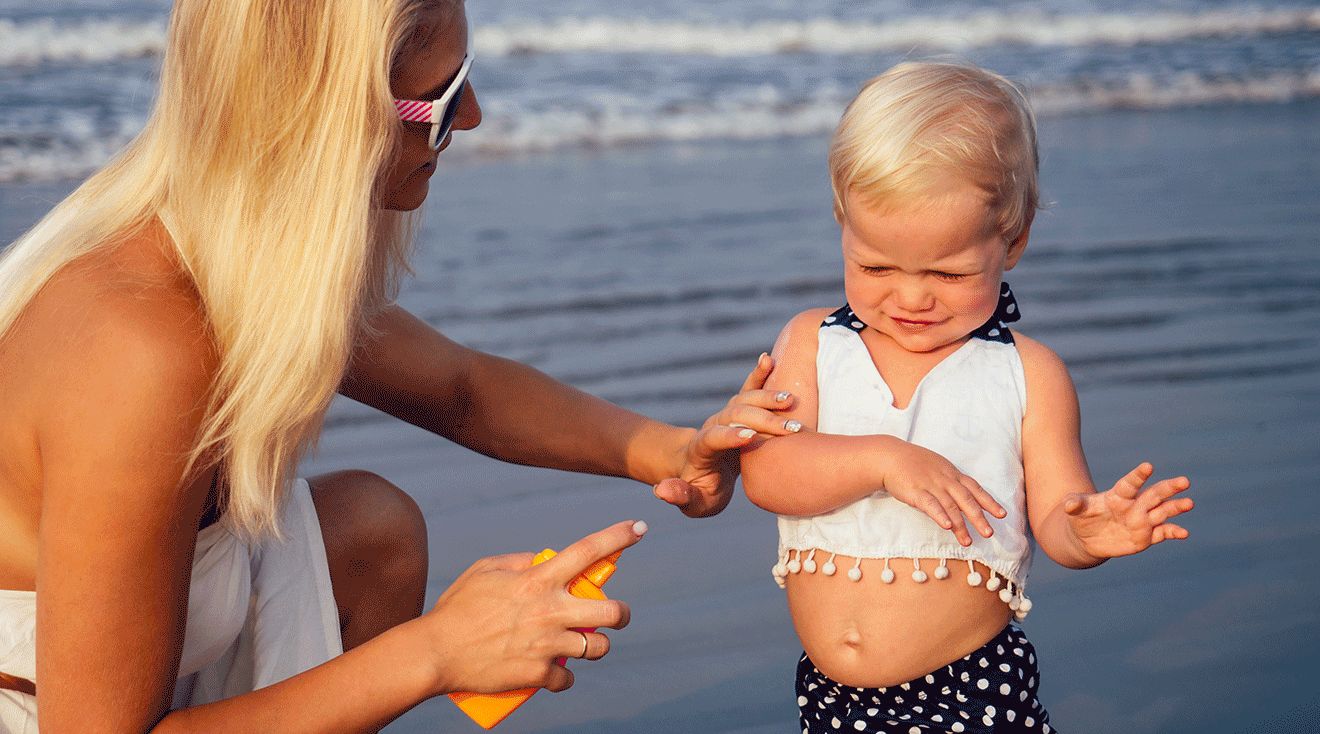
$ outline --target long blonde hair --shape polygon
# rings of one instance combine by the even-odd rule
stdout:
[[[393,299],[408,260],[413,218],[380,209],[379,181],[396,154],[400,131],[390,89],[391,67],[416,30],[424,7],[448,4],[443,0],[176,0],[155,108],[142,133],[11,247],[0,261],[0,335],[5,334],[42,286],[65,265],[159,219],[169,232],[179,264],[197,287],[219,358],[219,368],[207,415],[190,460],[218,462],[226,491],[226,523],[252,536],[271,532],[297,463],[313,442],[366,320]]]

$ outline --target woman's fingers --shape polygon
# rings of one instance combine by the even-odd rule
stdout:
[[[795,401],[792,392],[786,390],[774,391],[766,389],[756,389],[740,392],[730,398],[727,404],[730,408],[736,405],[744,405],[756,407],[768,410],[782,410],[791,408]]]
[[[752,371],[745,380],[741,389],[740,393],[752,390],[758,390],[762,388],[773,370],[773,360],[768,354],[762,353],[759,357],[756,365]]]
[[[732,403],[715,415],[708,424],[708,429],[721,427],[750,428],[757,432],[769,435],[783,435],[796,432],[803,426],[800,421],[786,418],[784,414],[776,411],[788,408],[792,403],[791,395],[782,404],[765,407],[743,402]]]
[[[553,580],[566,585],[596,562],[635,544],[640,540],[647,530],[646,522],[624,521],[592,534],[574,543],[542,565],[543,572],[548,573]]]
[[[662,501],[680,508],[686,507],[691,500],[693,491],[688,483],[680,479],[670,478],[662,481],[656,485],[653,491],[655,496]]]
[[[483,558],[474,563],[466,572],[470,573],[493,571],[521,571],[531,567],[534,557],[533,553],[514,553]]]
[[[589,660],[598,660],[604,657],[610,651],[610,641],[607,635],[587,629],[570,629],[565,632],[563,648],[564,652],[562,657]]]
[[[568,689],[573,685],[575,678],[573,673],[565,667],[561,665],[552,665],[545,682],[541,687],[552,692],[558,693]]]

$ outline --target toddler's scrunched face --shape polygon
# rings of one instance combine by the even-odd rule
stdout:
[[[842,245],[845,269],[845,290],[849,304],[860,320],[907,352],[925,353],[960,345],[995,313],[1004,270],[1013,268],[1026,244],[1027,232],[1011,244],[1005,240],[983,190],[968,183],[956,185],[944,193],[889,207],[875,207],[851,193],[842,223]]]

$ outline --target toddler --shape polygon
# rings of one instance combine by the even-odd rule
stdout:
[[[773,574],[784,588],[804,653],[798,667],[797,688],[802,732],[1051,732],[1047,714],[1037,699],[1038,675],[1034,650],[1014,622],[1025,617],[1032,604],[1024,592],[1035,541],[1055,562],[1080,569],[1189,534],[1169,519],[1193,508],[1185,476],[1146,485],[1154,469],[1144,462],[1102,494],[1092,485],[1079,440],[1078,402],[1066,368],[1053,351],[1007,327],[1020,316],[1002,275],[1022,257],[1038,201],[1036,139],[1031,111],[1019,90],[1000,76],[967,65],[905,62],[866,84],[840,121],[830,153],[835,215],[842,228],[845,306],[804,312],[788,322],[775,346],[776,367],[766,387],[796,396],[788,416],[803,424],[799,434],[759,439],[743,451],[744,487],[753,503],[779,515],[779,559]]]

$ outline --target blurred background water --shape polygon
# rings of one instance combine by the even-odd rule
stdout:
[[[1039,558],[1030,583],[1036,605],[1025,627],[1042,654],[1042,697],[1061,732],[1314,732],[1320,729],[1320,297],[1320,6],[1306,2],[1130,2],[960,3],[690,0],[646,2],[472,0],[477,60],[472,74],[486,114],[481,129],[457,135],[434,178],[406,305],[458,341],[524,361],[587,390],[663,420],[695,426],[721,406],[791,315],[843,301],[825,158],[829,132],[860,83],[900,60],[952,52],[1022,82],[1040,114],[1043,191],[1052,205],[1038,216],[1026,257],[1007,277],[1024,309],[1019,329],[1051,345],[1069,365],[1080,392],[1088,460],[1101,489],[1145,459],[1163,476],[1188,474],[1199,507],[1187,520],[1193,539],[1075,573]],[[631,603],[635,619],[603,662],[574,664],[579,683],[568,693],[538,695],[499,728],[503,732],[791,732],[796,727],[791,675],[799,648],[769,568],[774,562],[774,520],[739,497],[717,519],[683,519],[632,482],[499,465],[348,401],[339,402],[308,473],[352,465],[377,471],[417,496],[432,529],[431,599],[478,556],[564,545],[617,519],[646,518],[653,532],[625,557],[607,592]],[[46,4],[0,0],[0,241],[8,242],[140,128],[150,103],[167,4],[159,0],[55,0]],[[422,705],[388,729],[399,733],[477,730],[447,700]]]
[[[482,129],[462,137],[451,154],[494,154],[698,140],[767,140],[828,133],[861,82],[903,58],[941,53],[968,56],[1027,85],[1041,114],[1296,101],[1320,94],[1320,10],[1313,1],[1283,0],[1255,3],[1214,0],[1046,0],[1042,2],[844,2],[840,0],[665,0],[530,2],[519,0],[477,0],[468,11],[475,28],[475,83],[482,89],[486,120]],[[21,0],[0,0],[0,182],[85,175],[140,129],[153,93],[152,79],[164,37],[166,0],[58,0],[37,4]]]

